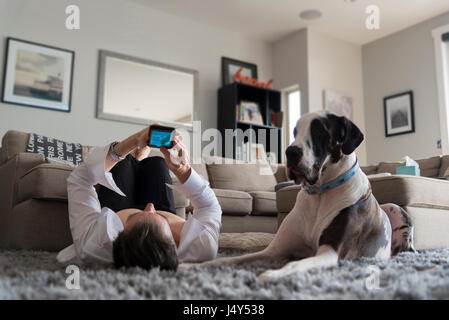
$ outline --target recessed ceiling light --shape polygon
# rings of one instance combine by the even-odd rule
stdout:
[[[321,11],[314,9],[309,9],[311,10],[306,10],[302,11],[299,15],[300,18],[306,20],[312,20],[320,18],[322,15]]]

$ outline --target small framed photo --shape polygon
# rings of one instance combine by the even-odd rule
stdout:
[[[228,84],[233,83],[233,78],[236,72],[242,67],[241,76],[247,76],[253,79],[257,79],[258,75],[257,74],[257,65],[247,62],[237,60],[225,57],[222,57],[222,85],[224,86]]]
[[[387,97],[384,98],[384,109],[385,129],[385,133],[386,137],[415,132],[414,118],[413,91],[409,91]]]
[[[239,121],[251,124],[262,125],[264,124],[263,117],[260,111],[259,105],[257,103],[248,101],[241,101],[239,107],[237,115],[237,121]]]
[[[70,112],[74,57],[74,52],[69,50],[49,46],[13,38],[7,38],[3,83],[2,102],[14,104],[55,110],[59,111]]]

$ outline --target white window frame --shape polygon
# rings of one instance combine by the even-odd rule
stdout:
[[[442,41],[441,36],[445,33],[449,32],[449,24],[432,30],[432,36],[434,40],[435,56],[437,83],[438,94],[439,112],[440,121],[441,141],[442,154],[449,154],[449,103],[449,66],[445,57],[449,57],[449,50],[447,50],[448,45]]]
[[[284,150],[288,147],[289,143],[290,131],[294,129],[289,127],[289,112],[288,95],[293,92],[298,90],[301,96],[301,91],[299,85],[294,85],[289,87],[282,90],[282,102],[283,110],[285,117],[284,121],[285,125],[282,135],[283,135],[282,140],[282,150]],[[282,162],[284,163],[286,160],[285,156],[285,152],[283,152],[282,155]],[[300,101],[301,115],[303,114],[302,112],[301,99]]]

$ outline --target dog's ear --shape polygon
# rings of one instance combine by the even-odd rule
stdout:
[[[336,142],[341,144],[341,149],[344,154],[347,155],[351,154],[361,143],[364,140],[364,136],[358,127],[350,120],[343,116],[337,116],[329,113],[328,117],[331,123],[331,129],[332,137]]]

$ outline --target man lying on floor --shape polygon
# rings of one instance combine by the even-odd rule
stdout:
[[[116,268],[138,266],[145,269],[156,267],[167,270],[176,270],[179,262],[190,261],[200,262],[213,259],[217,256],[219,231],[221,226],[221,208],[213,192],[206,181],[193,170],[188,162],[188,155],[185,147],[176,136],[171,154],[166,148],[161,148],[165,161],[160,157],[145,158],[141,161],[134,159],[132,155],[148,154],[150,150],[148,146],[148,127],[121,142],[93,149],[84,163],[75,169],[67,179],[69,218],[71,231],[74,244],[62,250],[57,256],[57,260],[62,264],[99,263],[114,264]],[[190,199],[194,213],[186,220],[174,214],[173,195],[168,185]],[[172,171],[182,184],[173,186],[168,170]],[[96,183],[100,185],[101,203],[95,188]],[[104,187],[113,191],[114,197],[104,191]],[[116,164],[118,169],[113,175],[110,171]]]

